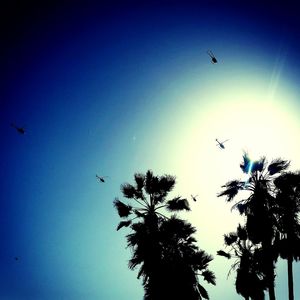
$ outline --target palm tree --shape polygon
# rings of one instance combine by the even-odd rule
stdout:
[[[279,232],[277,236],[276,243],[280,255],[283,259],[287,259],[288,271],[288,280],[289,300],[294,300],[293,283],[293,260],[300,260],[300,221],[299,217],[300,209],[300,172],[292,173],[288,172],[276,178],[274,182],[276,189],[276,199],[278,207],[277,217],[278,215],[278,230]]]
[[[198,270],[207,282],[215,284],[215,279],[214,274],[207,269],[208,263],[212,258],[203,251],[201,251],[193,244],[197,241],[191,235],[196,231],[190,224],[174,216],[168,217],[163,212],[163,210],[170,212],[186,210],[190,210],[188,201],[178,196],[168,201],[167,194],[173,190],[175,183],[175,177],[168,175],[164,175],[160,177],[154,175],[150,170],[145,174],[134,174],[135,184],[133,185],[126,183],[121,186],[121,190],[124,196],[130,200],[134,204],[126,204],[118,199],[114,199],[114,205],[123,221],[119,223],[117,230],[123,227],[130,227],[132,231],[127,237],[127,245],[133,250],[133,254],[129,264],[129,269],[134,269],[139,266],[138,278],[142,277],[145,291],[145,300],[176,299],[184,299],[180,295],[190,295],[190,299],[198,300],[203,298],[208,299],[208,295],[205,289],[198,282],[197,272]]]
[[[249,179],[244,181],[240,180],[232,180],[222,186],[225,189],[217,196],[226,196],[226,201],[232,201],[240,191],[248,191],[249,196],[245,199],[239,201],[232,207],[238,210],[241,214],[246,216],[246,227],[249,238],[254,244],[261,244],[264,258],[264,263],[266,278],[270,300],[275,300],[275,291],[274,287],[275,275],[275,263],[277,256],[273,249],[273,245],[276,229],[275,225],[276,221],[274,210],[276,202],[274,196],[274,187],[273,180],[288,168],[290,162],[280,159],[275,159],[268,165],[264,157],[257,161],[251,161],[247,153],[243,154],[243,161],[240,165],[243,172],[249,175]]]
[[[227,259],[236,258],[235,262],[232,266],[230,272],[235,269],[237,274],[235,284],[237,293],[243,296],[247,300],[251,299],[260,300],[264,300],[264,289],[266,289],[265,278],[265,274],[264,274],[260,264],[261,260],[261,255],[260,254],[261,250],[258,246],[253,244],[248,238],[246,228],[239,225],[236,232],[232,232],[224,236],[224,242],[226,247],[230,247],[230,251],[226,252],[222,250],[217,251],[218,255],[226,257]]]
[[[121,190],[124,197],[132,200],[135,206],[124,203],[117,198],[114,201],[114,205],[117,210],[120,217],[125,220],[119,223],[117,230],[123,227],[127,227],[131,225],[133,220],[140,218],[146,218],[148,222],[152,223],[152,226],[157,226],[157,222],[159,218],[167,218],[163,213],[162,215],[161,209],[165,208],[169,211],[175,211],[190,210],[188,201],[178,196],[170,200],[166,199],[167,195],[172,191],[175,185],[175,176],[166,175],[159,177],[153,175],[152,171],[148,170],[146,175],[138,173],[134,174],[135,186],[127,183],[121,185]]]
[[[159,241],[161,249],[161,258],[159,266],[155,271],[155,276],[149,279],[148,284],[145,285],[145,300],[156,299],[169,299],[180,300],[187,299],[194,300],[209,299],[207,291],[199,282],[198,275],[201,275],[207,282],[215,285],[215,276],[208,268],[208,264],[213,258],[203,250],[199,250],[195,243],[196,241],[192,235],[197,231],[187,222],[176,217],[172,216],[171,218],[163,220],[160,225],[159,232]]]

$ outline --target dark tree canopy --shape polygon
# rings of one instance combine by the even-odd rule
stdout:
[[[127,244],[132,250],[132,257],[129,262],[129,269],[139,268],[138,277],[142,279],[145,292],[144,300],[180,300],[185,299],[194,300],[209,299],[206,289],[200,284],[198,276],[202,276],[207,283],[215,284],[215,275],[208,268],[209,263],[213,258],[204,251],[199,249],[193,236],[196,230],[191,224],[173,215],[169,216],[169,212],[190,211],[188,200],[178,196],[168,199],[168,195],[173,189],[175,185],[175,177],[168,175],[154,176],[151,170],[144,174],[134,174],[134,185],[127,183],[120,186],[123,196],[129,200],[129,205],[116,198],[114,204],[122,221],[118,224],[117,231],[123,227],[128,227],[132,230],[127,236]]]

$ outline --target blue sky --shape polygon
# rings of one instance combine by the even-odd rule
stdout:
[[[13,1],[1,10],[2,27],[0,117],[1,151],[0,188],[1,206],[0,291],[2,299],[89,299],[125,300],[142,299],[143,291],[135,273],[126,268],[131,251],[125,248],[125,231],[116,232],[118,217],[112,205],[115,196],[120,196],[120,184],[132,181],[133,174],[151,169],[158,175],[171,174],[177,177],[176,193],[187,197],[191,194],[199,194],[199,204],[191,203],[192,213],[182,215],[198,228],[199,247],[214,255],[222,246],[222,235],[235,228],[240,220],[221,199],[216,197],[223,183],[240,175],[238,166],[244,149],[257,156],[265,155],[270,159],[280,156],[292,160],[292,169],[300,169],[299,144],[296,136],[300,128],[297,112],[300,108],[298,83],[300,78],[299,51],[300,30],[296,5],[291,2],[279,3],[243,2],[243,6],[235,1],[223,2],[135,1],[100,3],[93,1],[52,1],[43,5],[30,1],[25,4]],[[233,286],[234,275],[226,279],[230,266],[217,256],[211,265],[217,276],[217,287],[207,287],[212,299],[240,299]],[[279,262],[276,286],[277,299],[287,299],[287,286],[284,263]],[[226,151],[222,152],[215,147],[215,138],[230,139]],[[9,125],[13,122],[26,128],[26,134],[22,137]],[[210,48],[218,59],[218,64],[212,65],[206,52]],[[104,184],[97,183],[95,173],[110,176]],[[300,266],[294,264],[295,283],[300,280]],[[300,297],[299,287],[295,284],[295,299]]]

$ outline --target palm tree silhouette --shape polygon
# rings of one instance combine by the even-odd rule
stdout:
[[[169,219],[165,219],[160,223],[159,232],[160,258],[160,262],[158,266],[154,271],[154,275],[144,284],[145,290],[145,300],[156,299],[173,299],[178,300],[187,299],[196,300],[203,299],[208,299],[208,293],[199,281],[198,275],[201,275],[205,281],[215,285],[215,276],[208,268],[208,264],[213,258],[203,250],[199,250],[195,244],[196,240],[192,236],[197,230],[187,222],[173,216]]]
[[[129,262],[129,268],[134,269],[139,266],[138,278],[142,278],[145,291],[144,299],[158,300],[163,299],[187,299],[196,300],[209,297],[207,292],[203,286],[199,284],[197,275],[202,275],[207,282],[215,284],[215,278],[213,273],[207,269],[208,263],[213,259],[203,251],[198,249],[195,243],[196,241],[192,235],[196,230],[188,222],[181,220],[174,216],[168,217],[161,211],[164,209],[170,212],[186,210],[190,210],[187,200],[179,196],[167,201],[167,195],[174,188],[175,182],[175,177],[169,175],[165,175],[160,177],[153,175],[152,171],[147,171],[147,174],[134,174],[135,185],[126,183],[121,186],[122,194],[134,203],[134,206],[123,202],[116,198],[114,204],[120,217],[124,220],[119,223],[117,230],[121,228],[130,226],[132,232],[127,235],[127,244],[132,250],[133,255]]]
[[[138,173],[134,174],[135,186],[127,183],[121,185],[121,190],[124,197],[134,201],[135,206],[124,203],[117,198],[114,201],[114,205],[118,212],[119,216],[125,220],[120,222],[117,228],[117,230],[123,227],[129,227],[133,220],[139,218],[143,218],[148,222],[152,223],[152,226],[156,227],[159,218],[168,218],[160,210],[164,208],[171,212],[175,211],[190,210],[189,204],[187,199],[183,199],[179,196],[169,200],[166,199],[168,193],[172,191],[175,185],[175,176],[166,175],[159,177],[153,175],[152,171],[149,170],[145,175]]]
[[[263,265],[265,269],[266,280],[268,288],[270,300],[275,300],[275,291],[274,287],[275,275],[275,267],[274,263],[278,256],[274,251],[273,244],[276,234],[276,218],[275,214],[276,200],[274,196],[274,179],[286,170],[289,166],[289,162],[281,159],[275,159],[268,165],[264,156],[257,161],[251,161],[247,153],[243,154],[243,162],[239,165],[244,173],[249,175],[249,179],[244,181],[240,180],[232,180],[222,186],[225,189],[217,196],[226,196],[226,201],[231,201],[242,191],[248,191],[249,196],[245,199],[239,201],[232,207],[238,210],[241,214],[246,216],[246,227],[249,239],[255,244],[261,244],[263,259]]]
[[[289,300],[294,300],[293,283],[293,260],[300,260],[300,221],[298,216],[300,212],[300,172],[288,172],[283,174],[274,180],[274,182],[276,189],[276,202],[278,206],[277,218],[278,222],[278,234],[275,243],[282,258],[287,259],[288,271],[288,282]]]
[[[260,300],[264,300],[264,289],[266,289],[265,278],[265,274],[264,274],[260,264],[261,261],[260,248],[249,240],[246,228],[239,225],[236,232],[232,232],[224,236],[224,242],[226,247],[230,247],[229,253],[222,250],[217,251],[218,255],[226,257],[227,259],[234,258],[236,259],[229,272],[230,275],[231,270],[236,270],[236,279],[235,284],[237,293],[243,296],[247,300],[251,299]]]

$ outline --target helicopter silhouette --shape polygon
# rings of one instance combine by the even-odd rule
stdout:
[[[19,127],[14,124],[15,123],[10,123],[12,124],[10,125],[18,131],[18,133],[23,134],[25,134],[25,128],[23,127]]]
[[[191,195],[191,197],[196,203],[197,199],[196,198],[198,195],[195,196]]]
[[[210,57],[211,59],[211,63],[214,64],[218,62],[215,56],[211,50],[208,50],[207,53]]]
[[[218,139],[216,139],[217,143],[216,145],[221,149],[225,149],[224,143],[227,141],[228,141],[228,139],[222,142],[218,141]]]
[[[104,178],[108,178],[108,176],[100,176],[96,174],[96,177],[99,181],[104,183],[105,182]]]

